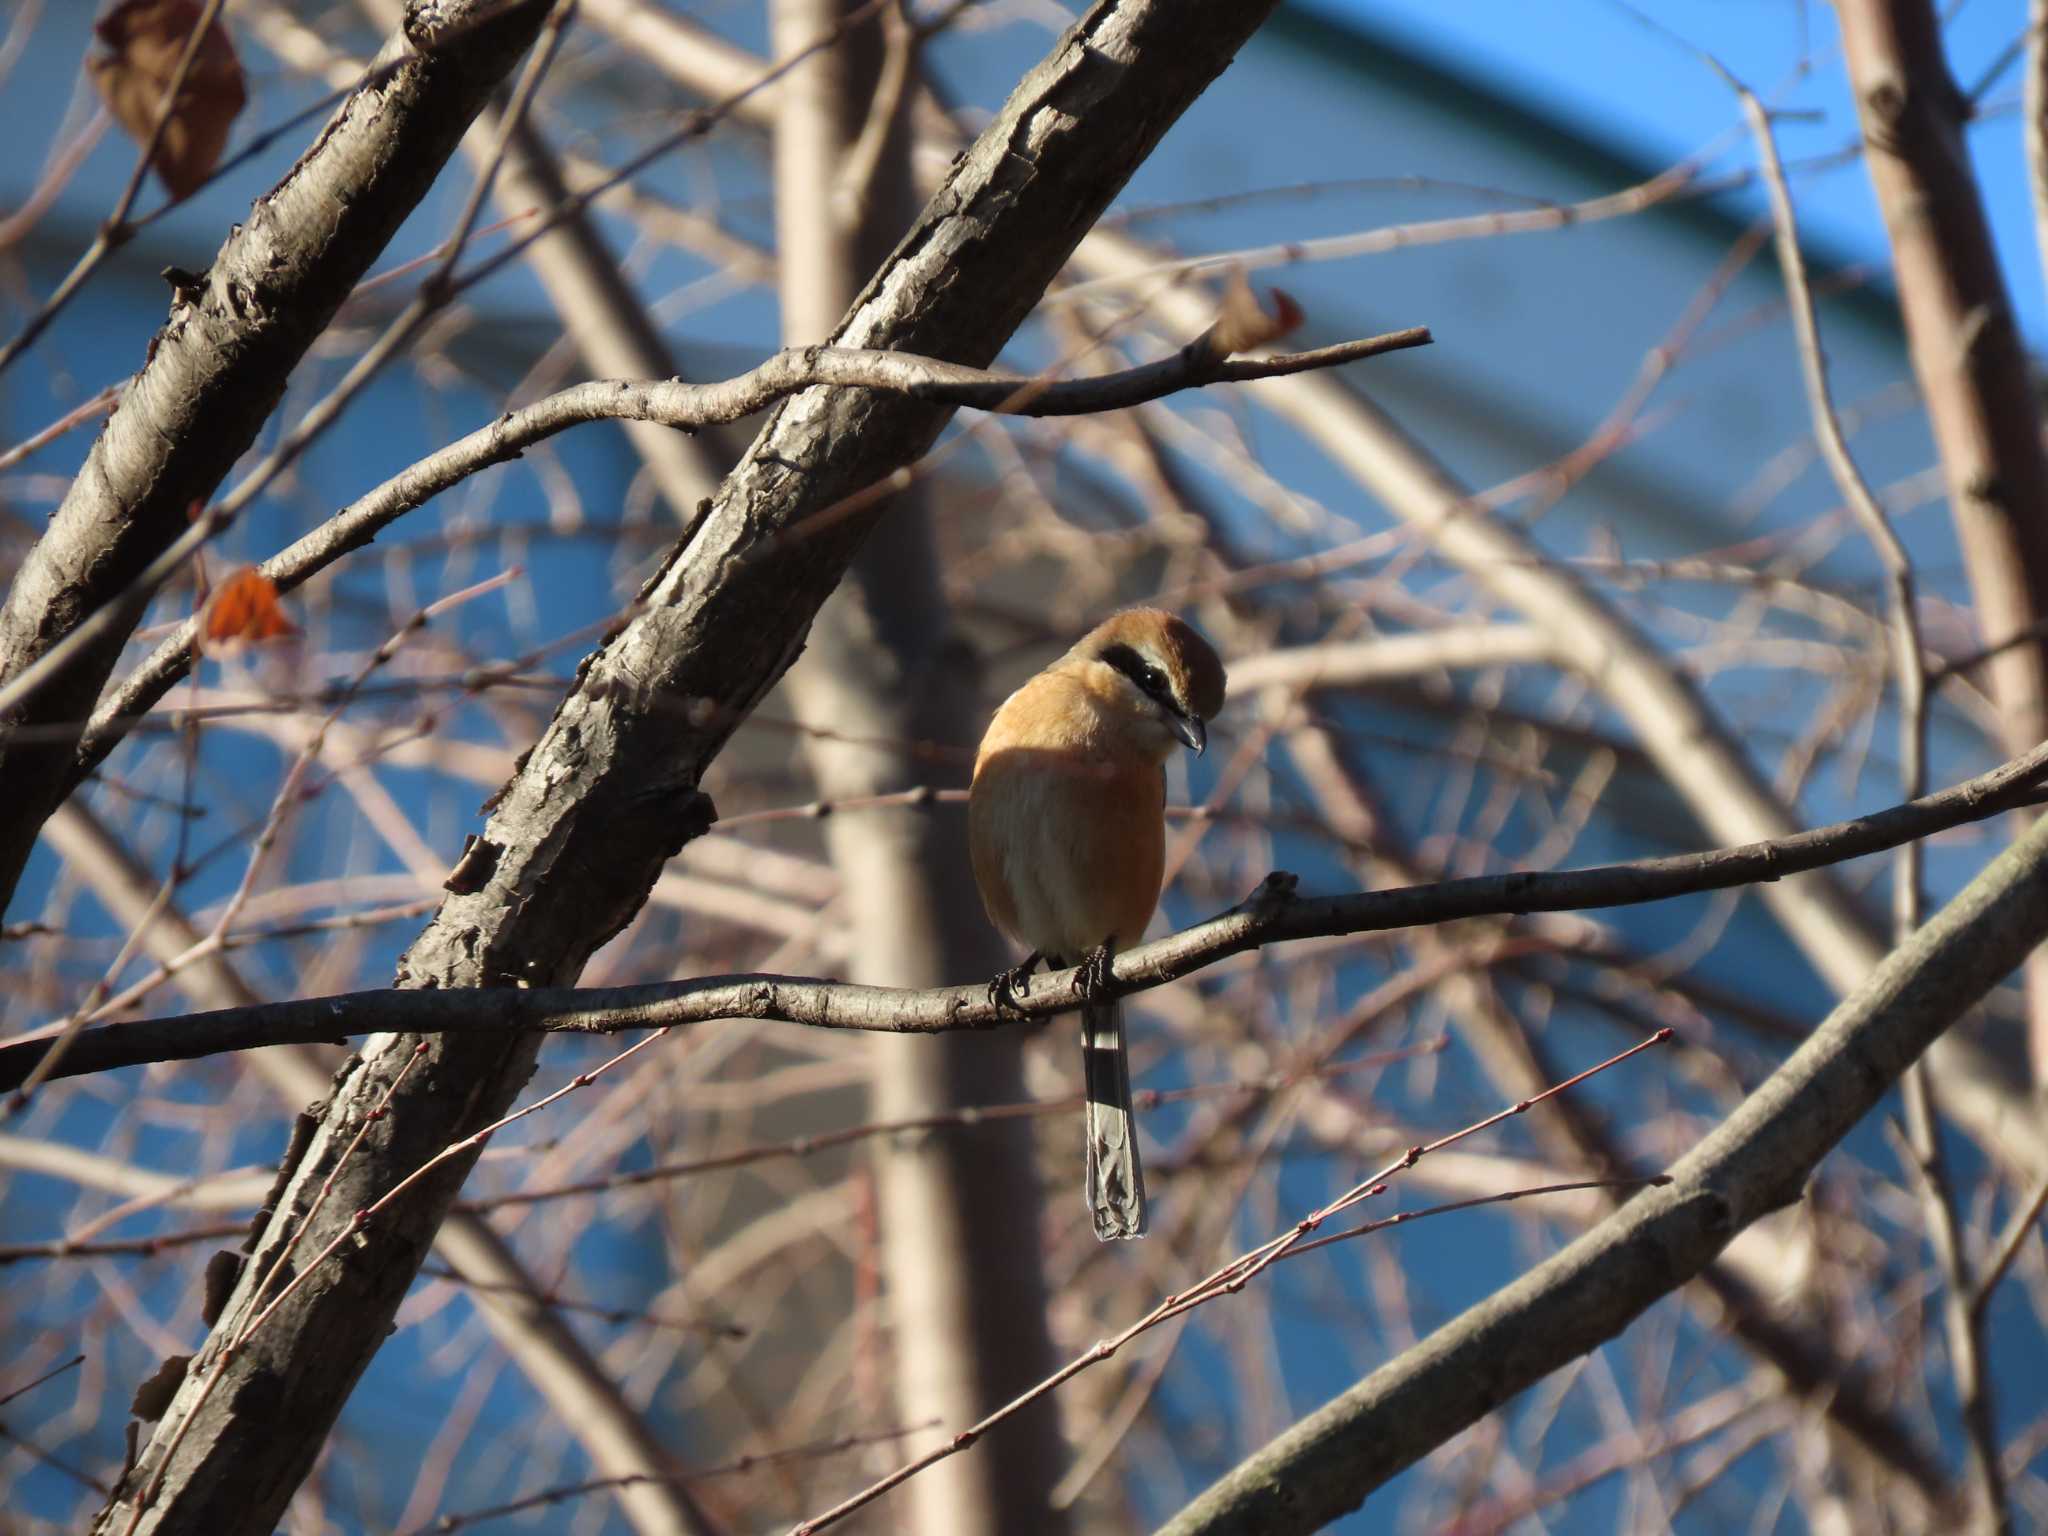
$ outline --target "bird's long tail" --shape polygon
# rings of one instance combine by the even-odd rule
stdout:
[[[1082,1012],[1086,1114],[1086,1196],[1098,1240],[1140,1238],[1146,1231],[1145,1200],[1120,1005],[1114,1000],[1084,1005]]]

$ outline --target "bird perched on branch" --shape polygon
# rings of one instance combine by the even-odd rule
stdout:
[[[1140,940],[1157,902],[1164,866],[1164,764],[1179,745],[1203,752],[1208,722],[1224,702],[1225,674],[1208,642],[1176,616],[1154,608],[1134,608],[1111,616],[1001,704],[980,744],[969,799],[971,853],[976,880],[992,922],[1032,954],[1015,970],[996,980],[993,991],[1023,990],[1035,961],[1089,967],[1092,990],[1106,982],[1111,955]],[[1082,1009],[1087,1132],[1086,1195],[1098,1239],[1133,1238],[1145,1231],[1145,1204],[1120,1009],[1115,999],[1101,999]]]

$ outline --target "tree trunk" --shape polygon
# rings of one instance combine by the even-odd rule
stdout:
[[[553,723],[501,795],[472,860],[480,882],[450,896],[400,966],[402,986],[509,986],[563,983],[638,910],[664,862],[715,815],[697,785],[712,757],[801,649],[808,626],[881,512],[875,489],[927,449],[951,412],[904,398],[820,387],[784,403],[645,593],[640,613],[585,664]],[[538,1045],[446,1037],[374,1039],[340,1076],[320,1123],[294,1165],[246,1274],[148,1445],[98,1524],[106,1531],[270,1532],[350,1391],[376,1349],[476,1151],[474,1143],[422,1175],[365,1227],[355,1217],[452,1142],[490,1126],[531,1074]],[[1271,0],[1102,0],[1026,77],[838,327],[838,345],[907,349],[977,365],[990,361],[1139,162],[1265,18]],[[284,1296],[257,1283],[292,1243],[291,1264],[318,1272]]]

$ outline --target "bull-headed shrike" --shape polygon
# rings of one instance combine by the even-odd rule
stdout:
[[[1176,616],[1151,607],[1115,613],[1010,696],[997,711],[979,747],[968,804],[974,873],[990,919],[1013,941],[1032,951],[1032,958],[996,985],[1018,984],[1039,956],[1056,966],[1087,963],[1102,973],[1117,947],[1138,943],[1157,903],[1164,867],[1165,762],[1180,745],[1203,752],[1207,722],[1221,707],[1225,690],[1224,668],[1207,642]],[[1145,1204],[1120,1009],[1112,1000],[1085,1004],[1082,1011],[1086,1108],[1086,1195],[1098,1239],[1135,1238],[1145,1232]]]

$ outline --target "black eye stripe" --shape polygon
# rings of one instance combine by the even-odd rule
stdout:
[[[1105,649],[1101,654],[1101,660],[1122,673],[1141,688],[1146,686],[1145,676],[1147,664],[1134,648],[1124,644],[1115,644]]]
[[[1171,707],[1177,707],[1173,698],[1170,680],[1160,668],[1148,661],[1130,645],[1116,644],[1106,648],[1099,658],[1126,676],[1141,690]]]

